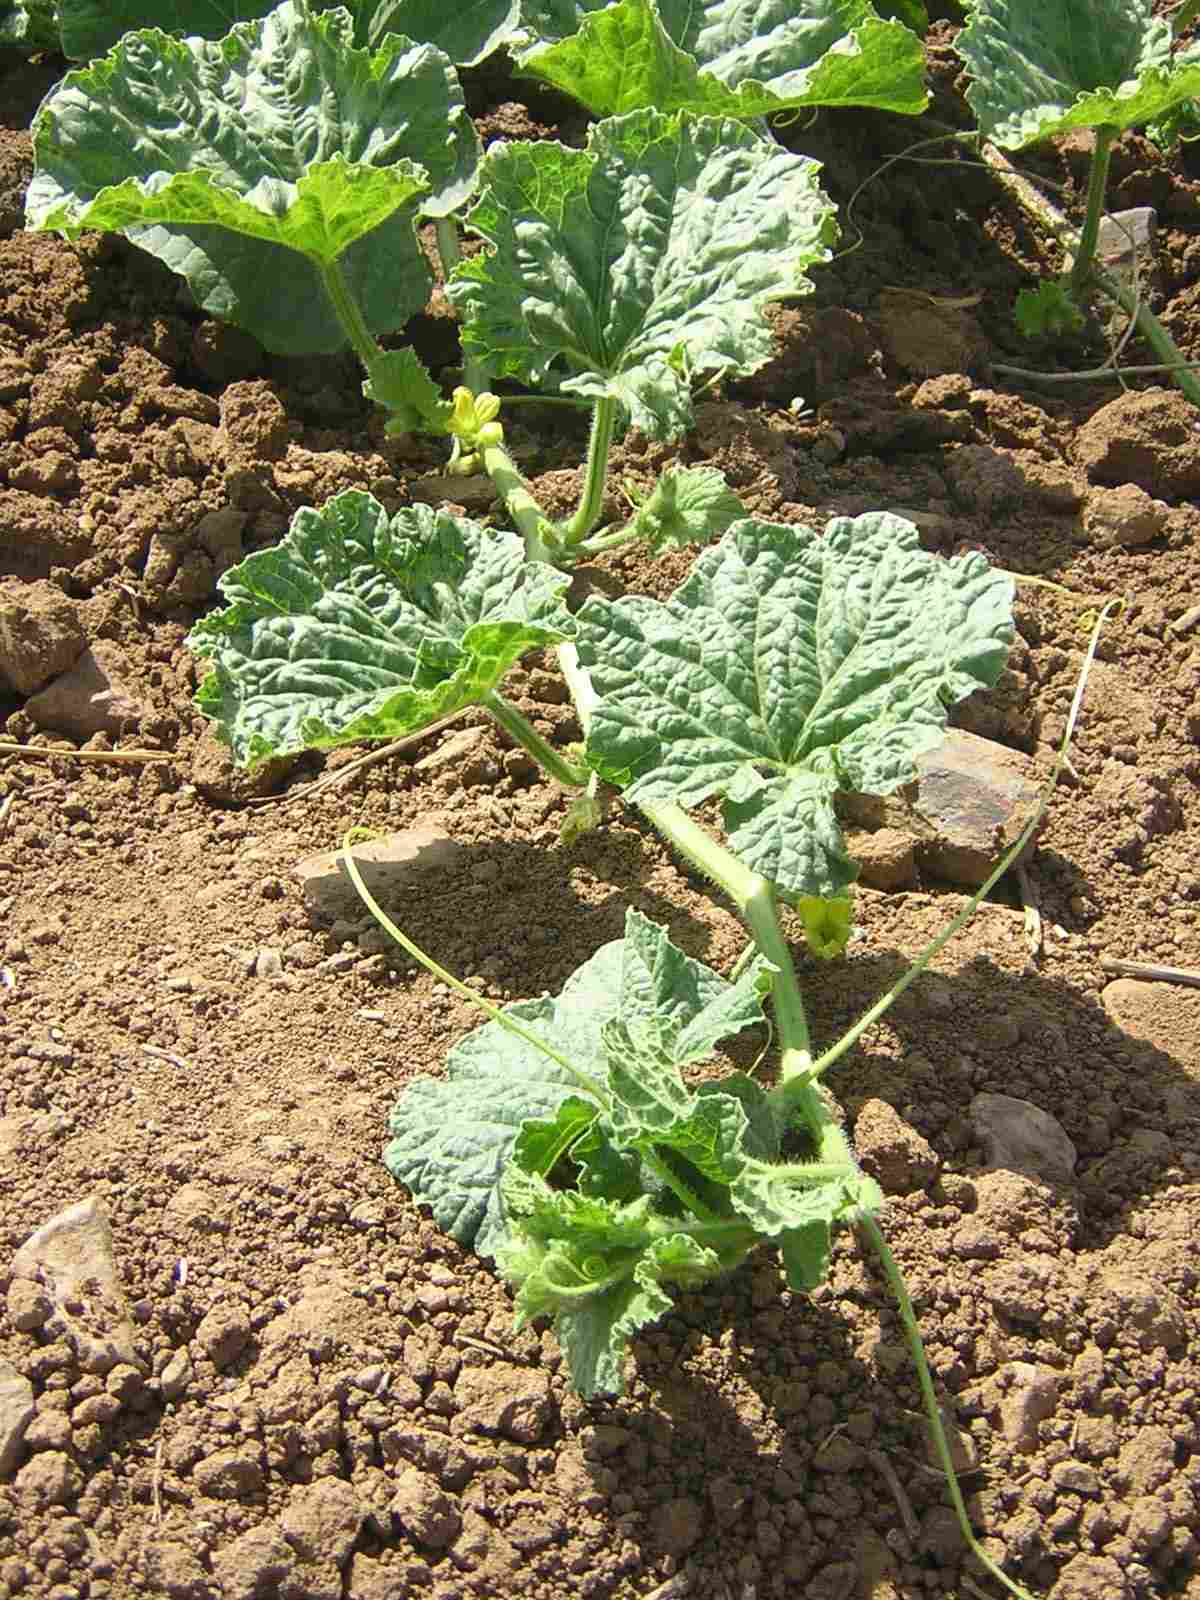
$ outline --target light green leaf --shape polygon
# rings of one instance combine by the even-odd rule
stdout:
[[[553,1118],[529,1121],[524,1124],[514,1146],[512,1159],[523,1171],[545,1177],[551,1173],[556,1165],[586,1133],[598,1114],[598,1105],[571,1095],[558,1106]]]
[[[577,1073],[602,1078],[605,1066],[599,1033],[619,1003],[621,940],[604,946],[568,979],[559,997],[521,1001],[504,1008],[506,1014],[543,1040],[576,1069],[572,1073],[492,1020],[458,1042],[448,1054],[445,1079],[418,1077],[405,1090],[392,1111],[384,1160],[392,1175],[411,1190],[418,1201],[431,1206],[436,1221],[460,1243],[492,1257],[509,1238],[500,1189],[501,1178],[518,1187],[525,1176],[510,1160],[523,1125],[552,1120],[567,1101],[584,1102]],[[536,1197],[546,1186],[532,1177],[522,1192]]]
[[[0,4],[0,47],[13,47],[28,53],[60,48],[59,28],[55,0],[18,0],[15,5]]]
[[[129,35],[106,57],[68,75],[43,104],[34,123],[35,174],[27,197],[27,223],[74,237],[87,228],[116,228],[186,277],[201,306],[245,327],[270,349],[283,353],[313,353],[343,348],[347,340],[322,283],[321,270],[335,257],[372,333],[395,330],[427,301],[431,278],[413,228],[417,211],[440,217],[460,205],[472,188],[479,147],[452,65],[440,52],[391,36],[375,54],[352,47],[353,21],[343,9],[314,15],[298,0],[287,0],[263,20],[237,26],[224,41],[176,40],[154,29]]]
[[[816,185],[817,164],[779,149],[734,121],[665,116],[647,110],[594,125],[584,151],[549,142],[492,145],[483,164],[481,198],[469,222],[493,247],[461,264],[448,288],[462,314],[464,346],[496,375],[538,384],[560,360],[570,373],[564,389],[614,396],[636,425],[656,437],[676,436],[691,415],[689,374],[721,370],[742,375],[758,370],[773,354],[773,337],[762,313],[769,299],[809,289],[803,269],[828,257],[834,210]]]
[[[826,899],[803,897],[794,902],[804,925],[806,941],[810,952],[819,959],[828,960],[840,955],[847,945],[853,918],[852,902],[849,897]]]
[[[645,543],[654,554],[666,549],[715,542],[733,523],[746,515],[746,509],[736,494],[728,488],[723,474],[712,468],[673,468],[666,470],[659,478],[647,499],[639,506],[626,531]]]
[[[385,429],[391,435],[416,431],[440,434],[446,433],[453,409],[412,348],[407,347],[384,353],[371,365],[370,376],[363,386],[365,396],[391,412]]]
[[[1133,128],[1160,119],[1186,100],[1200,94],[1200,44],[1174,52],[1170,17],[1156,15],[1151,0],[977,0],[969,10],[969,26],[958,34],[956,44],[972,80],[966,95],[984,135],[1009,150],[1077,128]]]
[[[613,1104],[598,1126],[615,1147],[647,1153],[663,1145],[678,1153],[706,1178],[727,1185],[738,1175],[745,1160],[744,1139],[748,1119],[739,1099],[715,1092],[701,1097],[686,1089],[674,1062],[634,1039],[620,1018],[605,1025],[604,1040],[609,1063],[608,1087]]]
[[[480,703],[523,652],[569,637],[573,623],[561,604],[567,579],[549,566],[526,563],[521,540],[422,505],[401,509],[392,519],[370,495],[351,490],[328,501],[322,510],[302,509],[280,545],[255,553],[221,578],[220,589],[232,605],[199,621],[189,637],[190,649],[214,664],[196,700],[242,763],[253,765],[274,755],[403,735],[469,704]]]
[[[520,56],[522,69],[580,100],[596,115],[610,116],[644,108],[750,119],[791,108],[825,105],[865,105],[915,115],[926,107],[921,40],[900,23],[880,20],[866,0],[718,0],[621,0],[583,18],[577,35],[545,48],[532,47]]]
[[[831,1231],[829,1223],[822,1218],[799,1227],[786,1230],[778,1235],[777,1240],[789,1287],[797,1291],[808,1293],[820,1286],[826,1278],[830,1252]]]
[[[389,31],[438,47],[457,65],[474,65],[516,37],[520,12],[519,0],[454,0],[450,5],[444,0],[384,0],[376,6],[371,26],[371,43],[377,42]]]
[[[805,1180],[803,1165],[774,1165],[749,1159],[729,1191],[735,1209],[765,1237],[777,1238],[792,1231],[855,1221],[860,1214],[876,1214],[883,1206],[882,1193],[875,1181],[861,1174],[815,1183]]]
[[[855,875],[832,805],[838,789],[884,795],[914,778],[916,756],[942,742],[948,704],[997,679],[1012,641],[1012,581],[974,554],[943,561],[921,551],[914,526],[886,512],[832,520],[823,536],[808,528],[742,520],[698,559],[688,579],[666,603],[639,597],[589,600],[577,616],[580,660],[589,668],[598,697],[586,750],[589,763],[630,799],[697,806],[714,794],[723,795],[730,844],[747,866],[772,880],[786,896],[842,897]]]

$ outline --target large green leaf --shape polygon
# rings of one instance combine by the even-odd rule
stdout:
[[[482,195],[469,220],[493,247],[460,265],[448,289],[464,318],[463,343],[498,376],[536,383],[560,360],[572,375],[562,386],[577,393],[614,396],[638,427],[655,437],[676,437],[690,422],[690,374],[704,371],[753,372],[773,355],[773,336],[762,314],[768,300],[811,288],[803,269],[828,257],[834,211],[816,184],[817,163],[781,150],[736,122],[643,111],[593,125],[584,151],[549,142],[494,145],[483,164]]]
[[[15,4],[6,4],[0,0],[0,47],[9,46],[27,52],[59,49],[59,31],[55,0],[16,0]]]
[[[1200,44],[1174,53],[1169,15],[1156,15],[1152,0],[975,0],[968,25],[955,41],[972,81],[966,95],[984,135],[1010,150],[1076,128],[1110,127],[1122,130],[1160,119],[1181,103],[1200,94]]]
[[[186,277],[202,306],[245,327],[270,349],[293,354],[340,350],[347,341],[320,277],[333,255],[372,332],[397,329],[427,301],[431,275],[413,230],[416,213],[442,217],[463,202],[472,186],[479,147],[453,67],[439,51],[390,36],[375,54],[352,47],[353,19],[343,10],[316,15],[300,0],[288,0],[263,20],[238,26],[221,42],[173,39],[155,29],[129,35],[104,59],[69,74],[42,105],[34,124],[35,173],[26,202],[29,225],[75,236],[87,228],[117,228]]]
[[[401,509],[392,519],[370,495],[349,490],[317,510],[302,509],[281,544],[254,554],[221,578],[221,591],[233,604],[200,620],[188,639],[192,651],[211,660],[215,669],[202,686],[196,703],[213,718],[239,761],[253,765],[274,755],[407,734],[488,695],[521,653],[568,637],[573,625],[561,602],[567,580],[552,567],[526,562],[520,539],[423,506]]]
[[[731,846],[748,866],[772,880],[786,896],[841,896],[855,875],[833,808],[838,789],[885,794],[914,778],[916,756],[942,741],[948,704],[997,679],[1012,640],[1012,581],[974,554],[945,561],[921,551],[914,526],[886,512],[831,521],[823,536],[808,528],[742,520],[701,557],[670,601],[590,599],[578,615],[580,654],[599,697],[589,734],[588,759],[603,776],[626,789],[630,801],[674,801],[693,807],[715,794],[723,795]]]
[[[880,20],[866,0],[644,0],[621,0],[583,18],[577,34],[545,48],[530,48],[521,56],[521,68],[580,100],[596,115],[612,115],[647,107],[666,112],[682,109],[698,114],[751,118],[790,108],[823,105],[866,105],[914,115],[925,109],[924,56],[920,39],[900,23]]]
[[[381,38],[386,30],[438,46],[457,65],[474,65],[516,36],[520,17],[520,0],[442,0],[381,0],[375,7],[371,25],[373,38]]]
[[[56,0],[64,55],[73,60],[88,60],[106,52],[128,32],[152,26],[170,34],[219,39],[238,23],[259,19],[270,11],[277,0]]]

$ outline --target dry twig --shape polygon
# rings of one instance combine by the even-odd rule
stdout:
[[[408,748],[413,747],[432,734],[439,732],[456,721],[464,713],[460,710],[440,719],[416,732],[369,751],[352,762],[316,780],[311,784],[283,795],[263,797],[249,802],[249,808],[255,809],[277,804],[287,804],[300,799],[311,799],[322,792]]]
[[[1150,981],[1164,982],[1200,988],[1200,971],[1106,957],[1100,959],[1101,968],[1108,973],[1133,977]]]
[[[106,751],[65,749],[53,747],[25,745],[14,741],[0,741],[0,754],[7,754],[30,758],[74,760],[86,762],[125,764],[142,764],[173,761],[174,757],[171,752],[137,749]]]
[[[887,1456],[880,1450],[873,1450],[868,1453],[868,1459],[884,1479],[894,1498],[908,1537],[916,1544],[920,1539],[920,1526],[905,1490]]]

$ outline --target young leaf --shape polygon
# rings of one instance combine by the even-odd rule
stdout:
[[[852,1222],[861,1213],[876,1214],[883,1206],[883,1195],[876,1182],[865,1176],[840,1178],[813,1185],[802,1180],[803,1166],[774,1165],[748,1160],[730,1189],[733,1206],[761,1234],[770,1239],[818,1225],[828,1228],[838,1223]]]
[[[829,1223],[822,1218],[799,1227],[786,1230],[778,1235],[777,1240],[789,1287],[800,1292],[808,1293],[820,1286],[826,1279],[830,1253],[831,1231]]]
[[[1012,581],[974,554],[945,561],[921,551],[914,526],[888,513],[833,519],[823,537],[811,529],[743,520],[698,559],[689,578],[666,603],[639,597],[589,600],[577,616],[580,655],[598,695],[587,746],[588,761],[604,778],[627,789],[628,799],[698,805],[713,794],[722,794],[731,846],[751,869],[771,879],[787,897],[840,898],[855,875],[832,804],[839,788],[884,795],[915,777],[915,757],[942,741],[948,704],[997,679],[1012,639]]]
[[[926,106],[921,41],[900,23],[880,20],[866,0],[672,0],[621,0],[583,18],[577,35],[545,48],[534,47],[520,55],[521,68],[583,102],[595,115],[610,116],[644,108],[749,119],[794,107],[826,105],[865,105],[916,115]]]
[[[515,1143],[512,1158],[522,1170],[547,1178],[556,1165],[585,1135],[598,1114],[598,1104],[571,1095],[559,1105],[552,1119],[525,1121]]]
[[[599,1128],[617,1149],[648,1153],[663,1145],[675,1151],[705,1177],[724,1186],[732,1183],[745,1161],[744,1142],[747,1119],[742,1103],[733,1096],[713,1092],[702,1098],[687,1089],[674,1062],[634,1039],[623,1021],[613,1020],[604,1028],[604,1041],[609,1063],[608,1085],[612,1103]]]
[[[458,1042],[448,1054],[445,1079],[418,1077],[405,1089],[392,1111],[384,1160],[391,1174],[432,1210],[436,1221],[460,1243],[492,1257],[509,1236],[499,1186],[505,1171],[520,1172],[510,1161],[523,1125],[554,1121],[565,1104],[587,1105],[578,1073],[602,1079],[605,1069],[600,1030],[619,1005],[622,940],[605,945],[567,980],[560,996],[521,1001],[503,1009],[576,1069],[574,1073],[491,1020]],[[521,1146],[526,1159],[542,1155],[536,1131]]]
[[[363,386],[365,396],[389,411],[387,431],[391,435],[416,431],[438,434],[445,433],[452,413],[451,403],[446,400],[416,353],[408,346],[395,351],[384,352],[370,367],[370,376]]]
[[[834,211],[816,185],[817,163],[784,151],[735,122],[643,111],[594,125],[584,151],[549,142],[493,145],[484,161],[481,198],[468,220],[493,247],[460,265],[447,290],[462,313],[464,346],[495,374],[537,384],[560,358],[572,372],[563,389],[589,395],[611,394],[638,426],[655,438],[677,436],[691,417],[689,373],[720,369],[743,375],[757,370],[773,354],[772,334],[761,313],[768,299],[808,288],[802,269],[828,257]]]
[[[568,638],[574,626],[562,603],[567,580],[553,568],[525,562],[521,539],[424,506],[401,509],[393,518],[368,494],[349,490],[326,503],[322,510],[301,509],[280,545],[253,554],[221,578],[221,591],[233,604],[200,620],[189,637],[190,648],[215,666],[196,698],[241,762],[251,766],[274,755],[403,735],[486,697],[523,652]]]
[[[438,51],[391,36],[374,55],[352,47],[352,21],[344,10],[315,14],[300,0],[288,0],[264,19],[236,27],[220,42],[173,39],[155,29],[129,35],[108,56],[67,76],[42,105],[34,124],[35,173],[27,198],[28,225],[76,236],[87,228],[118,229],[184,276],[204,308],[243,325],[273,351],[296,354],[342,349],[347,338],[322,285],[321,273],[335,258],[373,333],[397,328],[426,303],[431,279],[413,228],[417,210],[439,217],[458,207],[471,189],[479,148],[453,67]]]
[[[637,509],[625,532],[642,541],[656,554],[668,548],[681,548],[692,543],[705,544],[715,542],[733,522],[745,516],[746,510],[739,498],[727,485],[723,474],[712,468],[676,468],[668,468],[658,479],[648,497]]]
[[[977,0],[969,9],[969,25],[958,34],[956,44],[972,80],[966,95],[984,135],[1009,150],[1077,128],[1108,127],[1123,130],[1161,119],[1185,100],[1200,94],[1200,44],[1173,53],[1170,17],[1157,15],[1152,0]]]

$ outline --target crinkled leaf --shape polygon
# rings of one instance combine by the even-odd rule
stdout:
[[[547,1177],[557,1164],[585,1134],[597,1116],[597,1103],[571,1095],[558,1106],[553,1118],[525,1122],[513,1148],[513,1161],[525,1172]]]
[[[966,95],[984,135],[1010,150],[1076,128],[1110,127],[1123,130],[1157,120],[1200,91],[1200,44],[1175,52],[1169,15],[1156,15],[1151,0],[976,0],[969,12],[969,24],[955,40],[972,81]]]
[[[235,27],[224,41],[176,40],[154,29],[129,35],[108,56],[68,75],[43,104],[34,123],[35,173],[27,198],[28,224],[74,236],[86,228],[116,228],[186,277],[201,306],[247,328],[269,348],[282,353],[313,353],[343,348],[347,341],[322,284],[319,268],[334,256],[373,333],[396,329],[426,303],[431,279],[413,227],[417,210],[440,217],[460,204],[471,190],[479,148],[452,65],[439,51],[391,36],[375,54],[352,47],[353,21],[342,9],[317,15],[288,0],[264,19]]]
[[[723,474],[714,468],[670,468],[660,476],[647,499],[638,507],[626,530],[657,553],[665,549],[715,542],[735,521],[745,517],[746,510],[739,498],[727,485]]]
[[[621,1019],[614,1019],[604,1027],[604,1041],[609,1063],[608,1085],[613,1104],[599,1126],[617,1148],[647,1152],[662,1145],[674,1151],[708,1179],[721,1184],[730,1184],[740,1171],[745,1159],[744,1140],[747,1118],[741,1102],[733,1096],[713,1092],[701,1098],[686,1088],[673,1061],[634,1039]]]
[[[59,27],[55,0],[19,0],[13,5],[0,4],[0,47],[10,46],[29,53],[46,50],[54,50],[60,47]]]
[[[714,794],[723,795],[730,844],[747,866],[772,880],[786,896],[842,897],[855,875],[832,804],[839,789],[884,795],[914,778],[916,756],[942,742],[948,705],[999,677],[1012,639],[1012,582],[975,553],[945,561],[921,551],[914,526],[886,512],[832,520],[823,536],[808,528],[742,520],[698,559],[689,577],[669,601],[590,599],[578,615],[580,653],[598,696],[588,740],[588,762],[635,801],[675,801],[693,807]]]
[[[407,346],[397,350],[383,353],[371,366],[369,379],[363,385],[364,395],[390,412],[386,430],[392,435],[414,431],[442,434],[446,432],[453,407],[443,397],[440,389],[412,348]]]
[[[448,1054],[445,1078],[418,1077],[406,1088],[392,1111],[384,1160],[393,1177],[408,1187],[419,1202],[430,1205],[436,1221],[460,1243],[492,1257],[509,1237],[499,1185],[507,1171],[509,1183],[520,1183],[521,1172],[509,1159],[524,1124],[554,1120],[566,1101],[587,1102],[576,1073],[602,1078],[605,1069],[600,1032],[619,1004],[621,940],[602,948],[568,979],[560,995],[519,1002],[504,1008],[506,1014],[543,1040],[575,1069],[574,1073],[492,1020],[458,1042]]]
[[[796,1291],[808,1293],[820,1286],[826,1278],[829,1260],[831,1232],[829,1223],[822,1218],[799,1227],[786,1230],[779,1235],[777,1240],[789,1287]]]
[[[583,18],[577,35],[545,48],[534,48],[521,55],[521,68],[580,100],[596,115],[608,116],[645,108],[748,119],[795,107],[826,105],[865,105],[916,115],[926,106],[921,40],[901,23],[881,20],[864,0],[691,0],[621,0]]]
[[[448,290],[463,316],[463,344],[497,375],[537,384],[559,360],[571,373],[563,388],[612,395],[636,425],[656,438],[676,435],[691,416],[689,374],[721,369],[743,376],[760,368],[773,354],[773,335],[761,312],[769,299],[810,288],[802,269],[828,258],[833,210],[816,185],[816,163],[781,150],[735,122],[642,111],[593,125],[584,151],[549,142],[492,145],[483,164],[481,197],[469,220],[492,247],[459,266]]]
[[[578,1188],[580,1193],[620,1201],[632,1201],[648,1187],[640,1156],[635,1152],[616,1150],[600,1128],[594,1124],[578,1141],[572,1151],[572,1158],[579,1166]]]
[[[253,765],[274,755],[404,735],[469,704],[481,702],[523,652],[567,638],[573,624],[562,603],[567,580],[552,567],[526,562],[520,539],[425,506],[404,507],[391,518],[370,495],[351,490],[328,501],[321,510],[302,509],[280,545],[255,553],[222,577],[220,588],[232,605],[199,621],[188,638],[191,649],[214,664],[196,699],[242,763]]]
[[[714,1094],[734,1097],[740,1102],[746,1117],[746,1124],[743,1134],[743,1147],[746,1155],[765,1161],[773,1161],[778,1157],[784,1126],[775,1104],[757,1082],[743,1073],[732,1073],[715,1082],[698,1085],[696,1093],[701,1098]]]
[[[371,43],[378,41],[388,30],[436,46],[458,65],[474,65],[516,37],[520,15],[520,0],[454,0],[448,5],[445,0],[383,0],[375,6],[371,24]]]
[[[855,1220],[861,1213],[875,1214],[883,1205],[882,1193],[874,1181],[866,1176],[832,1179],[819,1184],[803,1181],[803,1166],[773,1165],[751,1160],[744,1163],[741,1173],[731,1187],[730,1194],[734,1209],[765,1237],[776,1238],[792,1230],[807,1229],[819,1223],[827,1227]]]

